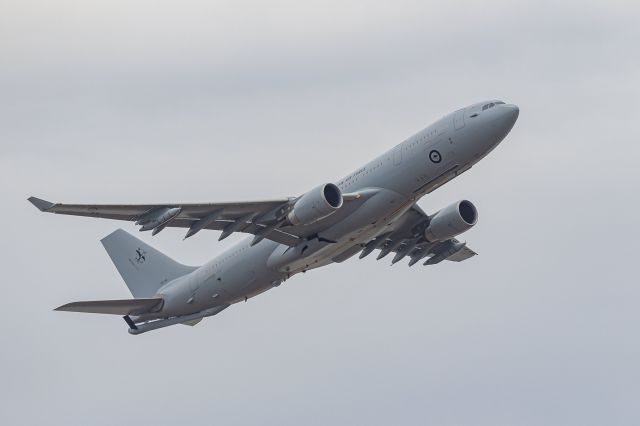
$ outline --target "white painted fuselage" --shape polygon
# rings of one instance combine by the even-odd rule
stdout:
[[[518,116],[519,108],[496,100],[475,104],[447,115],[335,183],[345,193],[362,193],[362,202],[347,203],[332,215],[316,230],[310,225],[308,234],[315,236],[296,247],[289,247],[266,239],[251,247],[251,238],[244,240],[189,274],[171,281],[158,290],[158,296],[165,300],[161,316],[186,315],[213,307],[245,300],[278,285],[296,273],[345,260],[362,249],[362,245],[379,235],[393,230],[396,220],[422,197],[467,170],[497,146],[510,131]],[[489,108],[482,109],[488,104],[494,104]]]

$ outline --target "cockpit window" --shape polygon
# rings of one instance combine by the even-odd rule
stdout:
[[[482,110],[487,110],[485,109],[491,108],[495,106],[495,103],[488,103],[490,104],[485,104],[482,108]]]
[[[497,101],[497,102],[494,103],[494,102],[487,104],[483,105],[482,110],[485,110],[494,107],[496,105],[504,104],[505,103],[501,101]]]

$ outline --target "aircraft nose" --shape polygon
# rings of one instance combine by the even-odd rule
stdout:
[[[516,121],[519,115],[519,108],[517,105],[513,104],[506,104],[502,106],[502,108],[506,112],[502,113],[506,116],[506,119],[513,125]]]
[[[501,129],[505,136],[510,131],[517,120],[519,116],[519,107],[514,104],[503,104],[499,106],[500,112],[498,118],[499,125],[498,125]]]
[[[519,107],[514,104],[497,103],[494,107],[488,108],[486,118],[483,123],[486,123],[486,140],[489,145],[490,150],[503,140],[512,129],[519,116]],[[478,122],[482,123],[483,121]]]

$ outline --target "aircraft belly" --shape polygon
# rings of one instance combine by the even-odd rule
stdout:
[[[226,266],[221,274],[222,283],[225,290],[225,295],[227,303],[235,303],[263,292],[271,288],[283,278],[283,274],[273,270],[267,267],[267,259],[274,249],[281,245],[265,240],[257,245],[249,248],[249,252],[245,256],[241,256],[235,259]]]
[[[368,200],[354,212],[340,222],[321,232],[321,237],[335,241],[343,241],[347,240],[355,241],[358,235],[365,232],[371,228],[383,228],[400,211],[407,200],[407,197],[394,191],[382,189],[374,196]]]
[[[335,241],[335,243],[312,241],[308,242],[306,250],[297,252],[283,248],[279,252],[277,251],[269,258],[270,266],[291,274],[312,269],[332,263],[333,259],[348,251],[352,251],[354,246],[365,243],[384,231],[393,220],[403,214],[413,205],[413,201],[394,191],[383,189],[373,197],[365,202],[362,206],[340,222],[325,230],[319,234],[323,239]]]

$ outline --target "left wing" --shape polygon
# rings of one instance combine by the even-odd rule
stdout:
[[[433,265],[445,260],[460,262],[478,254],[455,238],[438,242],[430,242],[425,239],[424,232],[429,222],[429,218],[419,206],[415,205],[401,216],[394,225],[392,231],[381,235],[366,244],[360,255],[361,260],[375,250],[381,250],[376,259],[380,260],[392,252],[396,253],[392,261],[392,265],[406,257],[410,258],[408,265],[411,266],[428,256],[423,265]]]

